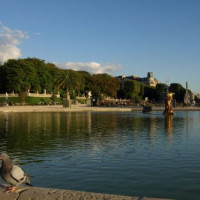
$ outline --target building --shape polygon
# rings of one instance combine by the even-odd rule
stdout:
[[[144,78],[138,77],[133,75],[125,77],[127,76],[123,75],[116,77],[119,78],[121,80],[127,80],[125,79],[131,80],[135,80],[142,83],[146,84],[153,87],[156,87],[157,84],[161,82],[159,81],[158,80],[154,78],[153,73],[154,72],[148,72],[147,75],[147,77],[142,77]]]

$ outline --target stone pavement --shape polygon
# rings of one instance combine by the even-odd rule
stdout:
[[[11,112],[89,112],[87,111],[96,112],[127,112],[138,111],[142,112],[143,108],[141,107],[90,107],[86,105],[71,105],[73,106],[69,109],[70,108],[63,108],[63,106],[61,105],[45,105],[41,106],[3,106],[5,107],[0,106],[0,113],[6,112],[4,113]],[[200,107],[177,107],[172,110],[176,111],[200,111]],[[164,111],[164,107],[159,107],[153,106],[152,109],[154,111]]]
[[[55,189],[45,188],[30,187],[20,186],[16,191],[16,192],[11,193],[7,193],[5,190],[4,186],[0,186],[0,200],[168,200],[166,199],[153,198],[141,197],[134,197],[115,195],[103,194],[87,192],[76,191],[66,190]]]

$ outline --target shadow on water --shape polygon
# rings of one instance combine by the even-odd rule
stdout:
[[[200,177],[200,173],[198,167],[200,163],[199,155],[200,151],[199,143],[200,139],[199,128],[200,113],[196,112],[178,112],[173,116],[166,117],[160,112],[154,112],[146,114],[139,112],[117,112],[113,113],[93,112],[87,112],[83,113],[0,113],[0,151],[8,152],[11,158],[18,164],[23,166],[29,174],[34,176],[32,183],[37,186],[88,191],[93,192],[112,193],[117,194],[179,199],[198,199],[196,195],[200,189],[199,181]]]

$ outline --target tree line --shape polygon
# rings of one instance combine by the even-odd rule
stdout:
[[[139,82],[135,80],[131,80],[127,79],[121,80],[105,73],[103,74],[90,74],[89,72],[83,71],[66,70],[58,68],[55,64],[51,63],[47,63],[43,60],[36,58],[27,58],[23,59],[10,59],[6,62],[4,64],[0,64],[0,93],[11,92],[17,92],[17,93],[29,91],[35,93],[37,92],[42,93],[45,88],[48,93],[56,93],[59,91],[62,98],[66,97],[66,94],[69,93],[71,98],[78,96],[86,95],[88,91],[91,91],[94,97],[103,98],[108,96],[113,98],[130,99],[138,102],[147,97],[151,100],[160,101],[167,86],[167,85],[162,83],[157,85],[156,87],[151,87],[145,84]],[[168,88],[170,92],[174,92],[175,94],[174,98],[178,101],[182,102],[184,98],[185,90],[179,83],[172,83]]]

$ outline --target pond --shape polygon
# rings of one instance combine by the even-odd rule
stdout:
[[[187,200],[191,199],[195,200],[200,199],[200,111],[177,111],[174,116],[166,117],[160,111],[147,114],[140,112],[91,112],[59,113],[0,113],[0,151],[7,152],[17,165],[19,165],[29,174],[33,176],[31,180],[33,186],[86,191],[91,192],[105,193],[145,197],[171,198]]]

